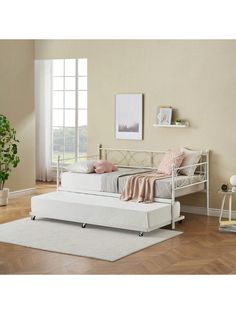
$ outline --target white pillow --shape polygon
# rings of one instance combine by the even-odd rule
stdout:
[[[185,148],[181,148],[181,150],[180,151],[184,153],[184,158],[182,163],[180,167],[188,166],[190,165],[197,164],[199,161],[201,157],[201,153],[200,151],[196,151]],[[183,169],[179,172],[182,174],[189,176],[193,175],[197,167],[196,165],[195,167],[191,167]]]
[[[93,160],[87,160],[85,161],[81,161],[70,165],[66,167],[66,170],[73,172],[84,173],[90,173],[94,172],[94,168],[93,164],[97,161]]]

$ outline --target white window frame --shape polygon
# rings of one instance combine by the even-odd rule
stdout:
[[[63,108],[58,108],[59,109],[63,110],[63,152],[61,157],[65,160],[65,133],[64,131],[66,127],[65,124],[65,110],[75,110],[75,157],[71,159],[71,162],[74,162],[78,160],[80,154],[79,149],[79,130],[78,119],[79,111],[84,110],[88,112],[88,75],[79,75],[78,64],[79,59],[86,59],[88,64],[88,58],[67,59],[66,59],[59,59],[64,61],[63,64],[63,75],[53,75],[53,61],[52,59],[51,74],[51,92],[50,97],[51,97],[50,120],[50,158],[51,166],[54,167],[56,163],[53,159],[53,153],[54,155],[53,146],[54,146],[53,139],[53,128],[58,126],[53,126],[53,109],[58,109],[53,107],[53,91],[59,91],[63,92]],[[65,92],[71,92],[75,92],[75,109],[65,108]],[[75,60],[75,76],[65,75],[65,60]],[[79,108],[78,97],[78,91],[87,92],[87,104],[86,108]],[[65,77],[75,77],[75,90],[69,90],[65,89]],[[54,90],[53,85],[53,77],[58,77],[63,78],[63,90]],[[87,77],[87,89],[78,89],[78,82],[80,77]],[[87,151],[85,155],[86,157]]]

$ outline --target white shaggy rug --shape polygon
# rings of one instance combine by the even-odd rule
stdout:
[[[33,222],[30,218],[26,218],[3,224],[0,225],[0,242],[4,242],[43,250],[88,257],[110,261],[114,261],[138,251],[150,246],[161,242],[181,234],[182,232],[172,230],[160,229],[148,233],[144,233],[144,237],[139,237],[137,232],[89,225],[85,228],[81,228],[81,224],[44,219],[37,219]]]

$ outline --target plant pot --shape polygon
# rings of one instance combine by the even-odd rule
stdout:
[[[0,190],[0,206],[4,206],[8,204],[9,189],[7,188],[2,189],[4,190]]]

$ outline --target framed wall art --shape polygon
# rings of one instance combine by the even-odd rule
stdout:
[[[139,94],[117,94],[115,97],[115,133],[116,139],[143,140],[143,94],[141,93]]]
[[[159,113],[157,117],[158,119],[158,124],[161,125],[169,125],[171,124],[172,114],[172,108],[170,107],[161,107]]]

